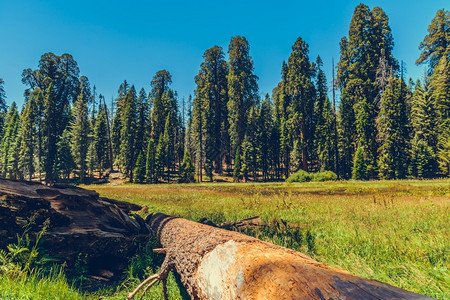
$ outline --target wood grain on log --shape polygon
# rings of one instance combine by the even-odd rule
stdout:
[[[181,280],[192,299],[431,299],[425,296],[409,292],[393,286],[373,280],[361,278],[339,269],[333,268],[318,262],[303,254],[238,233],[162,214],[155,214],[150,218],[149,223],[152,231],[156,233],[161,244],[167,252],[165,262],[181,276]]]
[[[103,271],[118,271],[126,266],[127,259],[135,253],[140,243],[145,243],[148,238],[149,228],[139,216],[129,217],[131,210],[138,210],[141,206],[100,197],[96,192],[72,187],[50,187],[37,183],[6,180],[0,179],[0,248],[5,248],[8,244],[16,242],[16,235],[23,232],[23,227],[31,217],[35,218],[35,225],[31,227],[31,237],[40,231],[40,226],[46,219],[50,219],[50,224],[44,239],[44,248],[49,251],[50,255],[57,257],[71,265],[78,259],[80,253],[87,256],[87,263],[93,275],[104,277]]]

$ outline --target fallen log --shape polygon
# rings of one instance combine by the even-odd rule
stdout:
[[[158,250],[159,253],[167,253],[159,274],[154,275],[142,283],[140,289],[147,285],[146,290],[159,280],[163,281],[163,288],[166,274],[172,270],[179,274],[186,290],[192,299],[431,299],[425,296],[417,294],[377,281],[358,277],[318,262],[303,254],[238,233],[158,213],[148,219],[151,230],[155,233],[163,248]],[[129,294],[129,300],[136,295],[138,289]]]
[[[217,225],[217,227],[230,230],[233,229],[237,229],[247,227],[253,227],[264,226],[268,224],[263,223],[259,216],[255,216],[253,217],[247,218],[242,220],[234,221],[236,222],[230,221],[224,222],[220,224]]]
[[[34,224],[30,228],[30,239],[37,235],[41,229],[41,225],[48,219],[50,220],[49,226],[45,234],[43,246],[48,252],[50,256],[58,258],[70,267],[79,259],[80,252],[87,259],[86,263],[90,274],[95,278],[102,278],[108,280],[119,273],[127,264],[127,259],[136,253],[140,244],[144,244],[148,240],[149,228],[142,218],[136,215],[131,216],[131,211],[140,210],[141,206],[100,197],[96,192],[83,189],[64,186],[49,187],[38,183],[0,179],[0,249],[4,249],[8,244],[16,242],[17,235],[21,235],[30,219],[34,219]]]

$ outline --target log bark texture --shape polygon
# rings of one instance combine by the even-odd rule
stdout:
[[[31,217],[35,218],[35,224],[31,227],[30,234],[31,238],[41,230],[41,226],[46,219],[50,219],[50,225],[44,237],[43,247],[53,256],[67,262],[70,267],[77,260],[80,253],[87,256],[87,263],[91,274],[103,278],[109,278],[126,266],[127,259],[135,253],[141,243],[148,241],[149,227],[138,215],[131,219],[129,215],[133,210],[139,210],[141,206],[100,197],[96,192],[78,188],[58,186],[50,187],[38,183],[6,180],[0,179],[0,248],[5,248],[8,244],[16,242],[16,234],[21,235],[27,222]]]
[[[181,276],[181,280],[192,299],[332,299],[431,299],[425,296],[406,291],[384,283],[354,276],[342,270],[337,269],[318,262],[303,254],[238,233],[162,214],[155,214],[148,220],[151,229],[157,236],[166,253],[165,265],[170,267]]]

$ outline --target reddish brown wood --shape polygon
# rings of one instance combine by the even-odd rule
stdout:
[[[31,217],[35,217],[35,225],[31,226],[30,236],[34,236],[41,230],[41,226],[46,219],[50,219],[50,225],[44,239],[44,247],[52,256],[60,258],[62,262],[66,261],[69,267],[77,260],[80,253],[87,256],[87,261],[91,275],[108,278],[112,277],[110,272],[116,273],[126,266],[127,259],[135,253],[140,243],[145,243],[149,233],[148,225],[139,217],[130,218],[129,214],[134,210],[139,210],[141,206],[100,197],[96,192],[83,189],[58,186],[50,187],[37,183],[6,180],[0,179],[0,248],[4,248],[10,243],[16,242],[16,235],[23,232],[23,227]]]
[[[150,218],[149,223],[151,228],[166,251],[166,264],[181,276],[181,280],[192,299],[430,299],[425,296],[409,292],[390,285],[373,280],[361,278],[317,262],[303,254],[238,233],[162,214],[155,214]]]

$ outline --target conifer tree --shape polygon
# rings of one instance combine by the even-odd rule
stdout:
[[[380,159],[379,166],[380,178],[385,179],[405,178],[407,174],[408,168],[409,136],[409,127],[406,109],[406,87],[402,79],[397,78],[392,74],[383,93],[381,103],[381,108],[378,119],[379,126],[380,130],[378,136],[380,143]]]
[[[444,56],[450,45],[450,36],[449,32],[450,24],[450,12],[443,9],[439,9],[428,28],[428,33],[420,44],[418,49],[422,51],[421,52],[420,57],[417,59],[416,64],[419,64],[427,62],[429,63],[431,74],[433,71],[435,66],[439,63],[440,59]]]
[[[147,139],[150,134],[150,109],[148,98],[144,89],[142,88],[139,93],[137,100],[137,115],[136,130],[135,128],[136,134],[136,138],[135,147],[137,152],[145,151],[148,141]]]
[[[241,160],[240,147],[237,147],[235,157],[234,163],[233,178],[233,182],[240,182],[240,179],[242,175],[241,170],[242,166],[241,165]]]
[[[113,118],[112,122],[111,133],[113,158],[115,165],[120,165],[120,152],[121,144],[122,138],[121,140],[122,124],[122,117],[124,109],[123,108],[129,88],[129,85],[126,80],[120,85],[118,92],[119,96],[115,99],[115,103],[116,112]]]
[[[86,156],[86,165],[88,172],[88,176],[91,177],[93,176],[94,170],[98,169],[98,159],[96,155],[94,140],[94,132],[95,120],[95,116],[94,119],[90,119],[89,122],[88,146],[88,148]]]
[[[374,135],[374,127],[372,123],[375,121],[373,114],[373,107],[361,93],[359,100],[355,106],[356,116],[356,120],[355,120],[357,136],[358,136],[357,143],[357,152],[360,151],[359,156],[354,156],[353,168],[367,168],[364,172],[352,170],[354,180],[368,180],[377,176],[377,159],[370,147],[373,143]],[[355,178],[355,173],[358,176]]]
[[[433,75],[431,76],[430,85],[432,91],[432,95],[436,112],[437,122],[438,150],[437,154],[440,159],[440,166],[442,171],[449,175],[450,175],[450,165],[448,159],[450,155],[448,144],[448,138],[450,135],[450,47],[449,45],[445,53],[441,58],[439,62],[435,67]],[[447,13],[449,20],[448,28],[450,28],[450,15]]]
[[[355,111],[353,110],[354,101],[351,95],[349,81],[350,72],[349,68],[350,62],[350,55],[348,47],[348,38],[342,37],[340,44],[340,60],[338,66],[338,70],[337,77],[340,90],[341,90],[341,100],[339,104],[338,119],[338,141],[339,155],[340,159],[339,164],[340,176],[347,179],[352,177],[352,169],[353,157],[356,147]]]
[[[274,150],[272,159],[276,166],[276,177],[279,179],[281,175],[279,171],[283,165],[283,175],[287,178],[289,175],[291,145],[286,124],[287,110],[290,104],[290,98],[288,94],[288,84],[287,80],[288,68],[287,64],[283,61],[281,73],[282,76],[280,81],[273,91],[274,107],[274,126],[272,134],[272,146],[275,147]]]
[[[16,158],[18,149],[17,145],[19,134],[19,130],[20,122],[16,104],[14,101],[6,115],[4,127],[4,132],[1,145],[1,152],[2,156],[1,165],[1,169],[2,177],[10,179],[16,179],[18,168]]]
[[[244,37],[236,36],[231,39],[228,50],[229,57],[228,88],[228,107],[229,131],[232,153],[235,153],[242,142],[246,131],[247,123],[247,116],[250,109],[254,104],[258,102],[258,88],[257,83],[258,77],[253,74],[254,69],[253,62],[250,56],[248,42]]]
[[[321,171],[330,170],[334,170],[334,139],[333,114],[330,101],[327,96],[327,86],[325,74],[321,68],[323,64],[321,59],[317,56],[316,63],[317,73],[316,86],[316,99],[314,107],[315,125],[315,134],[314,136],[315,146],[317,153],[318,164],[316,169]]]
[[[343,176],[348,178],[350,162],[353,158],[353,154],[356,148],[364,149],[365,168],[367,167],[367,178],[373,178],[377,176],[377,160],[378,150],[376,120],[379,109],[377,102],[377,98],[380,93],[376,80],[379,63],[382,56],[386,60],[386,64],[396,70],[399,65],[391,53],[394,45],[390,27],[388,23],[388,18],[381,8],[376,7],[371,11],[365,4],[360,4],[355,9],[349,30],[348,38],[341,39],[341,57],[338,67],[338,80],[341,91],[340,123],[341,131],[341,155]]]
[[[184,159],[185,144],[186,136],[185,138],[186,133],[186,129],[184,125],[183,124],[183,118],[181,113],[180,112],[175,120],[175,128],[174,132],[175,136],[174,147],[175,157],[175,161],[174,172],[178,171],[179,173],[182,162],[183,157]]]
[[[100,105],[99,111],[96,120],[94,128],[93,137],[93,143],[97,161],[98,168],[100,173],[100,178],[103,172],[108,165],[108,151],[109,145],[107,127],[108,126],[106,118],[106,109],[105,105]]]
[[[255,149],[253,145],[250,141],[250,137],[246,134],[242,143],[242,148],[241,163],[240,172],[244,180],[244,182],[247,182],[249,177],[250,172],[252,172],[254,168]]]
[[[44,149],[44,138],[45,136],[44,131],[45,127],[44,112],[45,107],[44,104],[44,93],[38,88],[31,93],[35,95],[36,109],[36,125],[37,139],[36,143],[37,148],[36,151],[37,161],[36,168],[37,166],[38,177],[39,181],[43,180],[41,179],[43,163]]]
[[[124,101],[122,107],[121,126],[122,126],[120,135],[121,137],[120,151],[119,158],[119,162],[123,170],[124,174],[130,178],[130,182],[133,182],[133,173],[136,161],[135,162],[137,155],[135,146],[136,138],[136,125],[137,115],[136,106],[137,102],[136,97],[136,92],[134,86],[131,86],[127,93]]]
[[[21,181],[23,178],[23,174],[20,169],[20,147],[22,138],[20,120],[21,122],[20,115],[16,120],[15,128],[16,132],[11,144],[10,151],[8,154],[9,155],[8,178],[16,180],[20,179]]]
[[[195,156],[193,156],[195,153],[195,147],[193,139],[194,134],[193,125],[193,112],[192,101],[192,97],[193,96],[189,95],[187,103],[187,114],[186,131],[184,145],[186,150],[190,152],[191,159],[195,167]]]
[[[194,99],[194,103],[192,115],[192,119],[189,127],[191,137],[193,152],[195,155],[195,166],[197,174],[197,180],[202,183],[202,178],[204,162],[204,142],[203,118],[204,116],[201,98],[196,96]]]
[[[334,114],[331,103],[328,99],[325,101],[322,113],[322,118],[325,122],[323,125],[321,132],[323,139],[318,145],[317,149],[320,171],[332,170],[336,172],[335,166],[336,166],[335,160],[336,160],[336,138],[335,123]],[[315,130],[321,130],[319,128]],[[320,137],[316,137],[317,140]],[[327,135],[322,135],[325,133]]]
[[[167,164],[166,163],[166,152],[165,152],[167,148],[166,143],[166,139],[164,139],[164,134],[163,134],[159,136],[159,140],[156,149],[155,155],[156,173],[156,178],[160,178],[164,179],[164,169]]]
[[[6,114],[7,110],[6,99],[6,94],[4,88],[4,82],[2,78],[0,78],[0,133],[3,137],[3,130],[5,119]]]
[[[74,115],[74,119],[71,125],[71,141],[72,153],[76,165],[78,170],[78,175],[81,182],[84,182],[87,169],[87,154],[89,143],[89,136],[90,126],[88,118],[88,112],[87,103],[82,92],[78,98],[74,105],[73,113]]]
[[[167,116],[164,129],[163,140],[163,146],[165,147],[164,152],[165,157],[164,160],[165,164],[163,166],[166,170],[166,179],[169,184],[171,179],[172,174],[175,169],[175,143],[174,145],[175,139],[175,134],[174,130],[175,130],[174,122],[171,112]]]
[[[146,170],[146,161],[144,157],[143,152],[141,151],[138,156],[135,169],[134,170],[134,182],[139,183],[143,183],[145,182]]]
[[[156,183],[157,181],[157,172],[156,151],[156,147],[153,138],[150,138],[148,144],[147,148],[146,165],[146,181],[149,183]]]
[[[256,175],[260,165],[261,159],[261,128],[259,120],[260,120],[260,107],[254,106],[249,110],[248,120],[247,131],[242,144],[242,154],[241,161],[242,165],[241,172],[244,178],[244,181],[247,182],[249,175],[252,175],[255,181],[257,180]]]
[[[21,115],[21,134],[22,136],[20,148],[20,164],[20,168],[25,178],[26,175],[31,182],[34,171],[34,160],[36,144],[36,109],[37,111],[36,102],[36,93],[30,96]]]
[[[308,171],[308,160],[312,155],[311,151],[313,142],[314,127],[313,118],[315,91],[312,81],[314,71],[308,57],[309,50],[308,44],[299,37],[292,47],[292,52],[288,60],[288,67],[287,80],[288,84],[287,88],[290,99],[290,103],[287,109],[288,116],[286,121],[290,140],[293,146],[295,141],[297,146],[296,151],[290,155],[301,158],[301,164],[293,167],[296,172],[300,166],[304,171]]]
[[[450,130],[449,126],[441,133],[440,137],[440,141],[439,145],[438,154],[440,165],[442,171],[449,176],[450,172]]]
[[[279,123],[282,117],[287,115],[287,108],[290,104],[290,100],[287,89],[288,89],[287,74],[288,76],[288,66],[284,60],[282,64],[281,75],[281,80],[278,84],[274,89],[272,94],[274,99],[274,110],[275,108],[274,117],[276,122]]]
[[[172,76],[167,70],[161,70],[156,73],[151,82],[152,89],[150,95],[151,95],[152,111],[152,126],[153,136],[157,141],[164,132],[164,127],[168,112],[172,110],[174,105],[175,105],[174,101],[173,92],[171,92],[169,87],[172,82]],[[171,94],[169,96],[168,94],[170,90]]]
[[[195,78],[197,86],[196,91],[196,99],[194,99],[194,119],[201,120],[201,123],[194,121],[194,132],[202,131],[202,142],[206,147],[201,159],[205,161],[204,167],[206,174],[212,181],[213,169],[218,173],[222,173],[222,162],[223,158],[228,152],[227,146],[229,140],[228,135],[227,104],[228,97],[227,92],[227,67],[221,47],[215,46],[205,51],[203,56],[205,60],[201,65],[200,73]],[[201,136],[196,133],[193,137],[198,150],[198,144],[201,140],[195,139]]]
[[[291,147],[291,142],[289,137],[289,133],[286,120],[283,116],[280,121],[280,159],[284,166],[284,176],[286,179],[289,177],[290,163],[290,158],[292,146]]]
[[[413,139],[411,143],[411,161],[409,169],[410,169],[410,174],[416,177],[421,178],[430,178],[436,175],[438,167],[437,159],[436,154],[432,147],[429,145],[425,139],[421,139],[419,135],[416,134]]]
[[[156,153],[156,160],[158,173],[158,177],[162,177],[164,172],[167,170],[165,179],[170,180],[171,174],[176,171],[176,163],[181,160],[182,151],[176,150],[180,148],[179,144],[183,142],[180,133],[181,122],[179,118],[177,99],[177,95],[169,87],[172,81],[170,73],[165,70],[157,72],[151,83],[152,89],[151,93],[152,113],[152,121],[151,126],[153,139],[158,142]]]
[[[412,97],[410,120],[415,137],[416,135],[421,140],[425,140],[427,144],[431,146],[436,152],[437,148],[437,120],[435,107],[428,81],[426,81],[424,86],[422,86],[421,82],[417,81]]]
[[[68,180],[75,166],[74,158],[72,154],[71,145],[72,135],[68,126],[63,132],[63,133],[57,144],[58,153],[57,158],[57,168],[62,174],[64,179]]]
[[[269,172],[272,166],[273,168],[274,148],[276,147],[278,142],[272,140],[272,136],[274,129],[273,118],[272,120],[273,112],[273,107],[270,98],[268,94],[266,94],[265,100],[261,103],[258,122],[258,128],[259,134],[258,138],[260,149],[260,167],[262,172],[263,180],[269,180]]]
[[[429,86],[428,81],[425,82],[425,86],[423,88],[420,81],[417,81],[411,100],[411,108],[410,121],[413,132],[413,137],[412,141],[410,175],[417,177],[430,177],[436,174],[437,170],[437,160],[436,156],[437,146],[437,135],[436,112],[434,103]]]
[[[282,178],[281,167],[281,162],[280,155],[281,151],[280,132],[280,126],[276,118],[273,122],[272,129],[269,134],[270,134],[269,142],[270,142],[269,158],[270,164],[270,169],[269,180],[271,176],[273,178],[278,179]]]
[[[179,183],[190,183],[195,181],[194,174],[195,176],[195,169],[192,163],[189,152],[187,150],[184,155],[183,161],[181,166]]]
[[[365,151],[364,146],[358,146],[357,150],[356,150],[353,164],[352,173],[352,178],[355,180],[366,180],[368,179],[367,168],[367,160],[364,154]]]
[[[46,91],[43,106],[44,107],[43,114],[43,137],[45,142],[44,149],[44,161],[45,181],[47,184],[52,183],[56,180],[56,176],[55,172],[56,166],[57,144],[58,140],[57,127],[56,123],[58,122],[58,111],[56,103],[55,91],[51,82]]]
[[[43,118],[44,123],[52,123],[51,129],[55,135],[48,140],[49,133],[47,131],[43,136],[47,144],[45,148],[45,160],[44,167],[47,177],[46,182],[53,181],[55,164],[56,148],[55,146],[64,129],[68,126],[70,118],[70,105],[75,102],[84,85],[85,88],[84,96],[90,96],[87,92],[88,82],[86,77],[79,79],[79,69],[77,63],[71,55],[66,53],[59,56],[50,52],[42,55],[37,70],[25,69],[22,74],[22,82],[29,87],[25,91],[25,99],[36,89],[41,89],[47,96],[50,85],[52,85],[52,108],[54,120],[48,122],[45,113],[46,104],[42,106],[45,118]],[[49,150],[48,145],[52,145]]]

